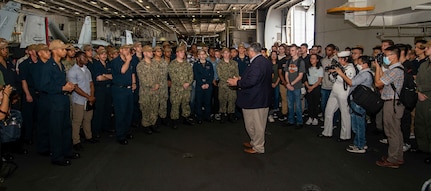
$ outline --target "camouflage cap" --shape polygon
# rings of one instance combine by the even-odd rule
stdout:
[[[163,51],[161,46],[158,46],[158,45],[154,47],[154,51],[158,51],[157,50]]]
[[[36,49],[34,49],[38,52],[43,50],[47,50],[45,51],[49,50],[49,47],[45,44],[38,44],[37,46],[36,44]]]
[[[133,45],[133,47],[142,46],[142,43],[140,42],[135,42]]]
[[[37,44],[32,44],[28,46],[27,47],[28,52],[29,51],[33,50],[37,50]]]
[[[64,43],[64,42],[60,40],[54,40],[50,43],[49,48],[49,50],[60,49],[65,49],[69,46],[65,44]]]
[[[183,51],[187,50],[186,49],[186,47],[184,46],[178,46],[176,50],[176,52]]]
[[[84,51],[88,51],[93,49],[92,45],[88,44],[87,44],[83,45],[82,51],[83,50]]]
[[[97,55],[105,54],[108,52],[104,49],[100,49],[102,50],[97,51]]]
[[[147,45],[145,45],[142,50],[144,52],[153,52],[153,48],[151,46]]]
[[[74,52],[75,48],[72,44],[66,44],[69,46],[65,49],[68,50],[73,50]]]
[[[119,49],[131,49],[132,47],[132,45],[130,44],[126,44],[122,45]]]

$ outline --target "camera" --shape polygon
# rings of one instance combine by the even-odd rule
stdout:
[[[373,61],[376,60],[379,65],[382,66],[383,62],[383,60],[384,54],[382,53],[380,53],[376,55],[373,59]]]
[[[331,65],[327,66],[323,69],[325,69],[325,71],[333,70],[337,68],[340,68],[344,74],[345,70],[344,68],[337,60],[333,59],[331,62]],[[336,72],[332,72],[330,73],[334,78],[337,77],[338,73]]]

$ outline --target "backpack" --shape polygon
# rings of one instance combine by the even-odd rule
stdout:
[[[415,107],[418,100],[417,89],[416,83],[414,78],[412,74],[408,73],[405,69],[399,66],[398,66],[394,68],[397,68],[404,71],[404,79],[402,88],[400,94],[397,93],[394,84],[395,83],[391,83],[391,86],[395,93],[396,92],[399,98],[399,100],[405,107],[407,110],[412,111]]]
[[[13,142],[19,140],[21,135],[21,128],[23,120],[22,116],[20,111],[11,109],[13,110],[10,110],[10,115],[6,116],[8,117],[2,121],[0,121],[0,141],[3,143]]]
[[[380,111],[384,104],[384,102],[381,98],[381,96],[379,92],[374,90],[371,88],[364,85],[359,85],[350,93],[349,98],[352,97],[351,101],[355,102],[358,105],[364,108],[368,114],[372,115],[377,113]],[[374,82],[373,74],[372,73],[368,71],[370,74]],[[353,113],[360,115],[360,114],[356,112],[352,109]],[[349,105],[350,107],[350,101],[349,103],[348,101]]]

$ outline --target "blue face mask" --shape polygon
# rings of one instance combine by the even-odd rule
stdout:
[[[383,57],[383,60],[384,64],[389,65],[390,65],[391,62],[390,61],[388,58],[389,57],[384,56],[386,57]]]

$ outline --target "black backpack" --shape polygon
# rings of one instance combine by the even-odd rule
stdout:
[[[403,67],[398,66],[394,68],[397,68],[404,71],[404,79],[402,88],[400,94],[397,93],[394,84],[395,83],[391,83],[391,86],[395,93],[396,92],[399,97],[399,101],[405,106],[405,108],[411,111],[414,109],[418,100],[417,89],[416,83],[414,78],[412,74],[406,72]]]
[[[368,114],[372,115],[378,113],[381,109],[383,106],[384,102],[381,98],[381,96],[379,92],[378,91],[364,85],[359,85],[350,93],[349,98],[352,97],[352,100],[348,99],[349,107],[350,105],[350,101],[354,102],[358,105],[364,108]],[[357,115],[361,115],[355,111],[352,108],[352,112]],[[374,83],[374,78],[372,73],[368,71],[370,74]]]

